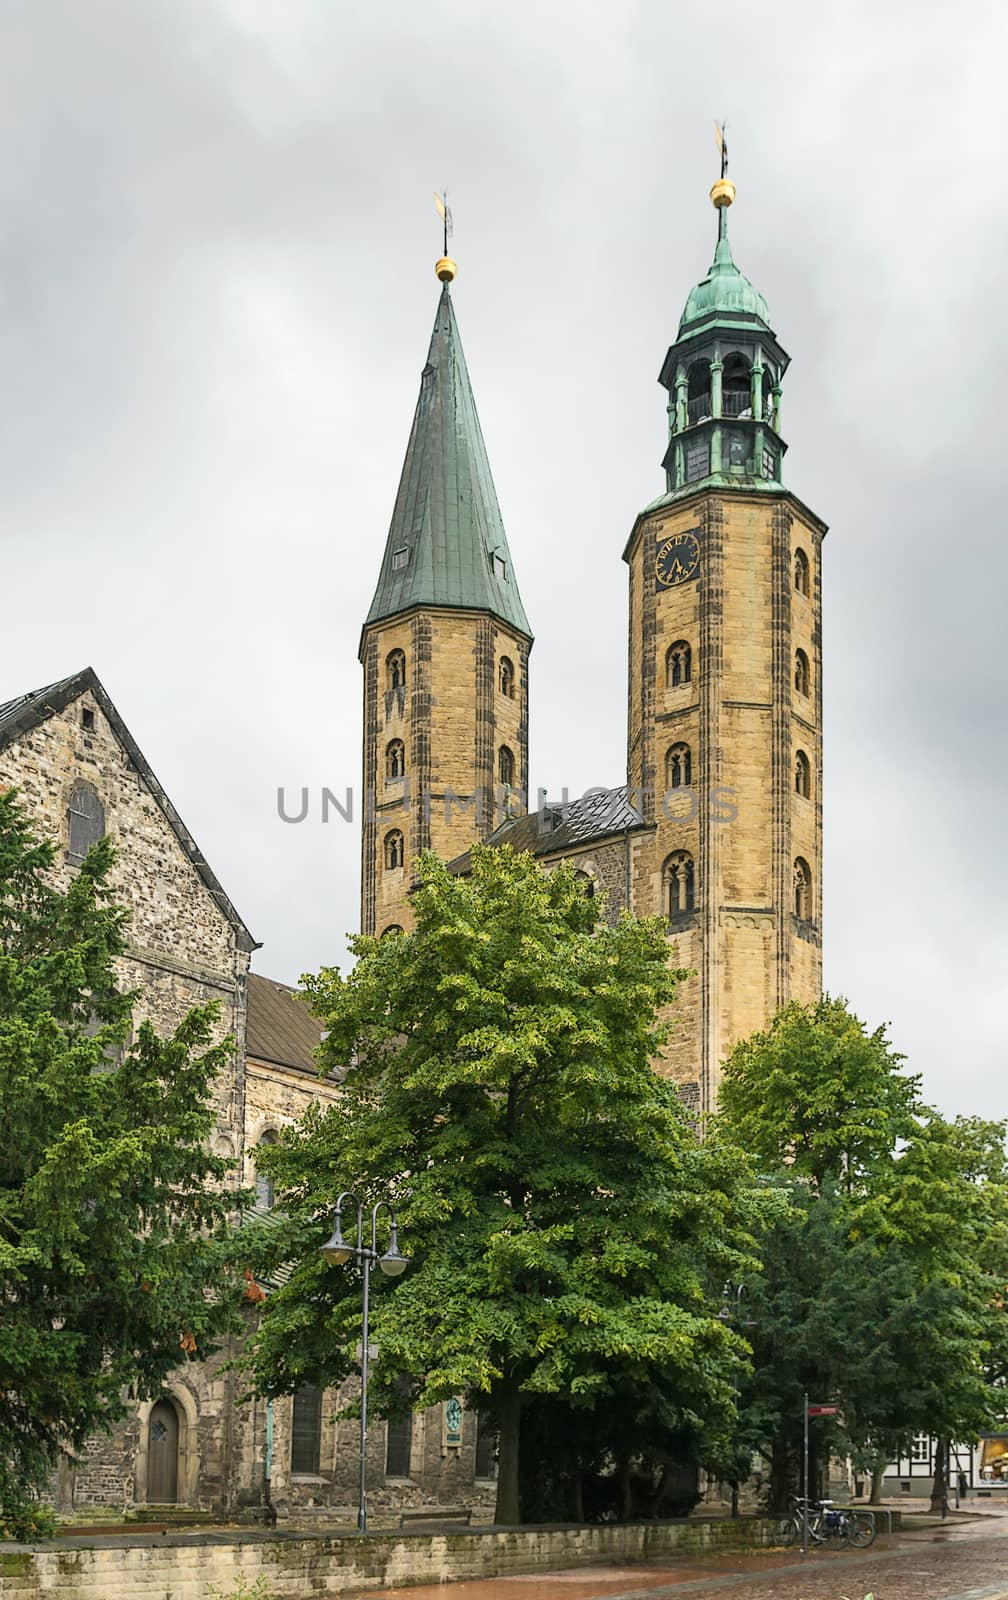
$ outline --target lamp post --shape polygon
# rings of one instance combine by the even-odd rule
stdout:
[[[385,1275],[395,1278],[405,1270],[409,1259],[399,1251],[396,1219],[391,1203],[383,1200],[376,1203],[370,1213],[370,1246],[366,1241],[364,1207],[353,1193],[346,1191],[339,1195],[336,1203],[333,1233],[319,1251],[329,1265],[344,1265],[352,1258],[359,1260],[362,1268],[362,1300],[361,1391],[358,1532],[367,1532],[366,1479],[367,1406],[369,1347],[369,1320],[370,1272],[375,1262]],[[345,1202],[356,1207],[356,1242],[352,1244],[345,1240],[342,1233],[342,1213]],[[390,1222],[389,1249],[380,1255],[377,1245],[377,1220],[381,1210],[388,1210]]]
[[[744,1319],[742,1315],[743,1301],[747,1292],[744,1284],[733,1285],[730,1281],[724,1284],[722,1292],[722,1305],[717,1314],[719,1319],[727,1325],[733,1324],[740,1329],[749,1329],[757,1326],[753,1319]],[[739,1489],[738,1478],[731,1479],[731,1516],[736,1519],[739,1514]],[[734,1393],[737,1407],[739,1390],[737,1378],[733,1377]]]

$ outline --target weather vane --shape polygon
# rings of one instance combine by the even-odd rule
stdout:
[[[727,170],[727,149],[725,136],[726,123],[723,119],[720,123],[715,121],[716,142],[720,151],[721,161],[721,178],[725,179]]]
[[[444,257],[448,257],[448,241],[452,234],[453,230],[452,214],[447,205],[447,193],[435,193],[435,203],[437,211],[443,221],[444,235]]]

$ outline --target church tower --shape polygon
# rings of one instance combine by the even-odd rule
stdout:
[[[457,269],[447,253],[435,267],[442,289],[375,595],[361,634],[360,657],[364,670],[362,932],[379,934],[412,926],[409,899],[412,862],[425,847],[449,861],[489,834],[505,814],[526,808],[528,783],[528,660],[532,637],[518,589],[449,291]]]
[[[789,360],[773,332],[766,301],[735,265],[726,224],[735,189],[724,173],[710,192],[719,223],[714,261],[690,296],[658,379],[669,395],[665,493],[638,517],[624,553],[630,576],[628,781],[646,822],[653,825],[644,881],[636,885],[635,906],[660,908],[681,965],[695,972],[681,990],[664,1066],[704,1112],[715,1108],[721,1063],[731,1047],[790,999],[812,1000],[821,988],[822,737],[820,553],[826,526],[784,486],[780,388]]]

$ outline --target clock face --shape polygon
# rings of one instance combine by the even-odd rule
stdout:
[[[675,587],[699,576],[700,556],[699,540],[693,531],[685,531],[663,540],[658,546],[655,565],[656,587],[660,589]]]

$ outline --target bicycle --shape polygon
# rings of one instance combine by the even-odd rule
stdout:
[[[808,1543],[839,1548],[849,1546],[860,1549],[869,1548],[877,1535],[874,1520],[870,1514],[835,1505],[831,1500],[807,1501]],[[776,1541],[786,1547],[802,1542],[804,1500],[792,1496],[790,1513],[778,1522],[776,1530]]]

